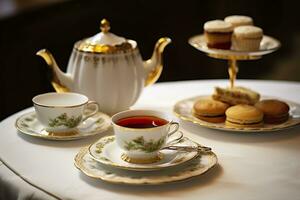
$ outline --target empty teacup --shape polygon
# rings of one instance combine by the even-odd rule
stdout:
[[[38,121],[43,125],[45,130],[51,134],[72,134],[76,133],[76,127],[82,122],[91,117],[97,113],[99,109],[99,105],[95,102],[89,100],[86,96],[76,93],[44,93],[46,94],[37,95],[32,99],[36,113]],[[88,106],[93,107],[92,111],[90,111],[88,115],[83,116],[85,111]],[[94,105],[90,106],[89,105]]]
[[[179,125],[177,122],[172,122],[169,116],[164,113],[156,111],[150,110],[128,110],[116,114],[112,116],[112,122],[117,144],[124,152],[122,155],[122,159],[128,162],[132,163],[136,163],[143,164],[152,163],[160,160],[162,155],[158,151],[165,145],[168,138],[170,136],[177,132]]]

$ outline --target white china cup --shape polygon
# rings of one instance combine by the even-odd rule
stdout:
[[[156,162],[160,160],[162,155],[159,152],[160,149],[165,146],[167,140],[169,136],[173,135],[179,129],[179,125],[177,122],[173,122],[167,114],[158,111],[150,110],[128,110],[126,111],[120,112],[112,116],[112,123],[117,145],[120,148],[125,152],[122,155],[122,159],[130,163],[145,164]],[[118,125],[117,122],[121,119],[131,117],[135,117],[138,116],[151,116],[160,118],[165,120],[168,122],[165,124],[160,126],[148,128],[130,128],[123,126]],[[179,137],[182,138],[182,133]],[[155,145],[152,147],[148,146]]]
[[[32,99],[36,113],[38,121],[43,125],[45,130],[50,133],[74,133],[77,126],[90,117],[96,114],[99,110],[99,106],[97,102],[91,101],[85,96],[81,94],[75,93],[44,93],[36,96]],[[83,115],[86,109],[89,105],[93,105],[93,110],[88,114],[84,116]]]

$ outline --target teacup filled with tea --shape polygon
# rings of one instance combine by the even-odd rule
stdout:
[[[36,113],[38,121],[44,126],[44,128],[49,134],[58,135],[76,134],[76,127],[89,118],[95,115],[99,110],[99,106],[97,102],[91,101],[84,95],[76,93],[44,93],[36,96],[32,99]],[[94,109],[87,115],[83,116],[83,114],[88,106]]]
[[[124,152],[122,155],[122,159],[128,162],[133,163],[145,164],[159,161],[162,157],[159,151],[166,143],[167,139],[177,131],[180,125],[176,122],[171,121],[170,117],[164,113],[158,111],[150,110],[128,110],[116,114],[112,116],[112,122],[117,144]]]

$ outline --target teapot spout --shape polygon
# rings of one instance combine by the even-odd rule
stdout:
[[[145,86],[148,86],[156,82],[160,76],[163,68],[163,63],[162,54],[164,50],[164,49],[171,41],[171,39],[167,37],[163,37],[158,40],[155,46],[151,59],[144,61],[144,65],[146,72]]]
[[[68,92],[70,91],[70,88],[73,83],[73,81],[70,75],[68,74],[63,73],[57,65],[57,64],[52,54],[47,49],[44,49],[40,50],[35,54],[42,57],[48,65],[52,71],[52,78],[51,83],[55,90],[55,91],[59,93]]]

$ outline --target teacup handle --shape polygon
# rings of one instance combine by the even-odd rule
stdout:
[[[85,109],[90,105],[94,105],[95,106],[95,110],[91,113],[85,116],[82,120],[82,122],[95,115],[99,110],[99,104],[97,102],[93,101],[89,101],[86,105]]]
[[[174,133],[178,131],[179,127],[179,123],[171,121],[170,123],[169,130],[173,127],[172,126],[174,127],[174,131],[173,129],[172,131],[168,133],[168,137],[174,134]]]
[[[170,122],[170,130],[173,125],[174,129],[173,131],[172,129],[172,131],[168,133],[168,137],[172,136],[172,135],[178,131],[179,127],[179,123],[175,122]],[[166,142],[169,144],[173,144],[171,143],[178,142],[181,138],[182,140],[183,135],[181,131],[178,132],[180,133],[178,137],[173,139],[173,140]]]

